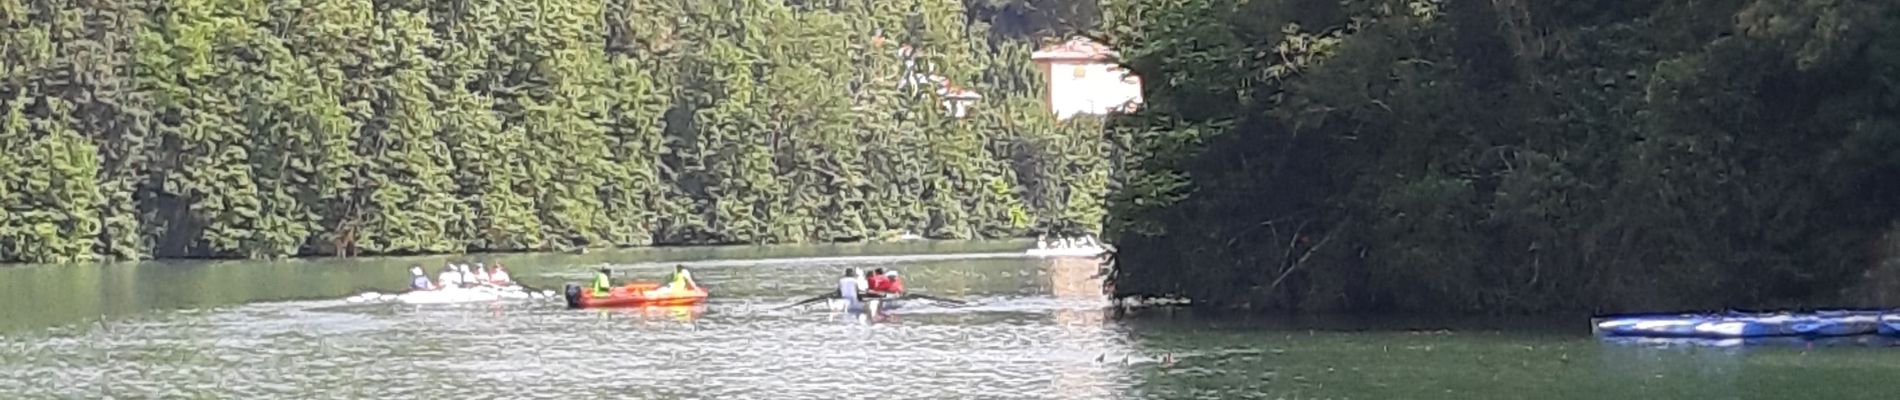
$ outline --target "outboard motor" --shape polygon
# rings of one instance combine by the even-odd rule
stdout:
[[[570,308],[581,308],[580,298],[582,289],[578,284],[572,283],[567,283],[565,286],[565,291],[564,293],[567,304]]]

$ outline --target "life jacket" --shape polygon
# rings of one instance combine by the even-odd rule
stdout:
[[[512,283],[509,274],[504,270],[500,269],[496,269],[491,273],[490,282],[496,285],[506,285]]]
[[[433,284],[425,275],[414,275],[412,279],[411,289],[422,290],[433,289]]]
[[[888,278],[882,275],[875,274],[867,278],[866,278],[868,285],[868,291],[887,292],[887,288],[890,282]]]
[[[893,293],[901,293],[905,291],[900,277],[887,277],[885,285],[883,289],[884,292]]]
[[[592,287],[596,296],[604,296],[609,294],[612,288],[608,275],[603,273],[597,273]]]
[[[671,276],[668,283],[669,287],[677,289],[685,289],[690,276],[690,272],[684,271],[676,271]]]

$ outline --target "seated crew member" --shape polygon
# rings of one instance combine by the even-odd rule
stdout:
[[[887,277],[887,283],[883,291],[887,293],[896,294],[902,294],[905,290],[896,270],[892,270],[885,273]]]
[[[490,275],[490,282],[495,285],[500,286],[507,286],[512,284],[511,278],[508,272],[504,268],[502,264],[498,262],[494,267]]]
[[[423,269],[418,265],[414,265],[410,270],[412,275],[410,289],[413,290],[431,290],[435,289],[435,285],[426,275]]]
[[[602,268],[598,270],[592,285],[593,295],[598,297],[610,296],[612,287],[611,283],[610,270],[606,268]]]
[[[436,283],[438,288],[459,288],[462,284],[460,272],[455,269],[453,265],[448,265],[443,267],[437,278]]]

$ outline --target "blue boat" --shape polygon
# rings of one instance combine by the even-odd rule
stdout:
[[[1832,347],[1887,347],[1900,346],[1900,337],[1877,335],[1856,335],[1854,336],[1822,336],[1816,337],[1794,336],[1740,338],[1695,338],[1673,337],[1609,336],[1601,338],[1602,342],[1611,344],[1636,347],[1663,348],[1679,347],[1694,348],[1702,348],[1713,347],[1717,348],[1767,346],[1809,346]]]
[[[1825,337],[1850,336],[1892,331],[1900,333],[1900,317],[1889,319],[1882,311],[1831,310],[1805,313],[1749,313],[1735,312],[1716,314],[1659,314],[1619,316],[1599,319],[1594,326],[1597,335],[1672,338],[1753,338],[1790,336],[1807,337]]]
[[[1880,315],[1877,320],[1877,333],[1886,336],[1900,336],[1900,314],[1890,314]]]
[[[1792,326],[1795,332],[1803,336],[1817,337],[1852,336],[1870,334],[1878,332],[1881,319],[1887,314],[1877,311],[1822,311],[1814,314],[1810,320],[1796,321]]]

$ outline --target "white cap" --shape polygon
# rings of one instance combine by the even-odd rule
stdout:
[[[898,276],[898,275],[897,271],[891,270],[893,271],[888,271],[884,274],[887,276],[894,277]]]

